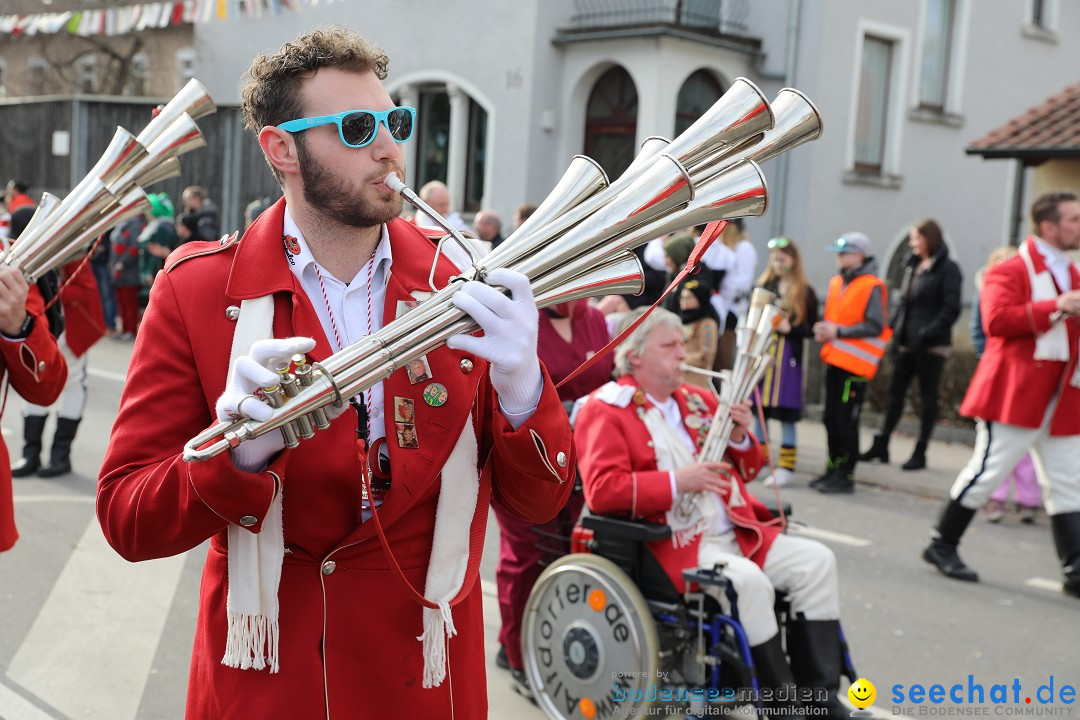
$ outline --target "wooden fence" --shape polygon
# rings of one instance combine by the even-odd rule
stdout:
[[[83,178],[104,151],[119,125],[136,135],[144,128],[157,101],[93,96],[54,97],[0,101],[0,182],[17,179],[27,182],[35,198],[45,190],[63,198],[73,185]],[[216,113],[201,118],[197,121],[208,145],[180,156],[182,175],[153,186],[147,191],[168,193],[179,210],[182,188],[192,185],[202,185],[221,212],[222,232],[243,229],[243,209],[251,200],[266,196],[277,198],[282,192],[266,164],[256,139],[243,129],[238,107],[219,107]]]

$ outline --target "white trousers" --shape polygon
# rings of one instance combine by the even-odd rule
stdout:
[[[1080,435],[1050,436],[1049,428],[1056,401],[1048,408],[1041,427],[1035,429],[995,422],[978,421],[974,453],[966,466],[962,469],[950,491],[951,498],[967,508],[974,510],[980,508],[1030,449],[1046,510],[1051,515],[1080,511]]]
[[[725,564],[724,575],[728,581],[727,587],[708,587],[704,590],[717,599],[724,613],[740,622],[752,647],[767,641],[779,632],[774,609],[775,591],[787,596],[793,615],[808,620],[835,620],[839,618],[839,598],[836,560],[832,550],[818,541],[782,534],[777,536],[768,551],[763,569],[743,556],[740,551],[733,530],[720,535],[704,536],[700,542],[698,556],[699,567],[711,568],[718,562]]]
[[[51,406],[41,406],[30,403],[25,403],[24,415],[29,416],[47,416],[51,407],[56,409],[57,417],[75,420],[81,419],[87,401],[87,389],[86,385],[88,361],[87,352],[76,358],[66,342],[66,332],[58,340],[58,345],[65,360],[68,372],[66,381],[58,400]]]

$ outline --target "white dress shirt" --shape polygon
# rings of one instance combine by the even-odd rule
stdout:
[[[339,350],[334,330],[336,325],[342,348],[381,328],[386,286],[391,271],[392,257],[387,227],[383,225],[373,259],[360,268],[348,284],[339,280],[316,262],[300,230],[286,207],[284,218],[283,232],[296,238],[301,249],[298,255],[286,253],[290,267],[314,308],[333,352]],[[369,443],[386,436],[383,383],[379,382],[370,389],[365,397],[369,420]],[[370,269],[372,278],[370,291],[371,309],[369,327],[368,322],[368,274]],[[375,268],[368,268],[372,261]]]

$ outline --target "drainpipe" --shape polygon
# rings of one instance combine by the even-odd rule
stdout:
[[[784,83],[786,87],[794,87],[797,62],[799,21],[802,4],[801,0],[789,0],[789,16],[786,53],[784,76]],[[773,238],[784,233],[785,213],[789,172],[789,153],[783,153],[778,160],[777,180],[776,184],[778,192],[777,212],[773,215],[772,230]]]
[[[1021,239],[1021,227],[1023,215],[1022,205],[1024,193],[1025,165],[1023,159],[1017,159],[1014,171],[1014,182],[1010,224],[1007,244],[1016,247]]]

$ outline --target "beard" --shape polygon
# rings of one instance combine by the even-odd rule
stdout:
[[[363,179],[360,190],[355,190],[355,184],[337,176],[325,167],[315,162],[299,135],[296,144],[301,177],[303,182],[303,195],[309,205],[334,222],[352,227],[365,228],[379,226],[399,216],[403,206],[403,197],[398,193],[393,193],[389,199],[378,198],[371,184],[378,181],[395,171],[404,183],[405,177],[404,169],[387,162],[385,167]],[[365,197],[365,191],[375,197]]]

